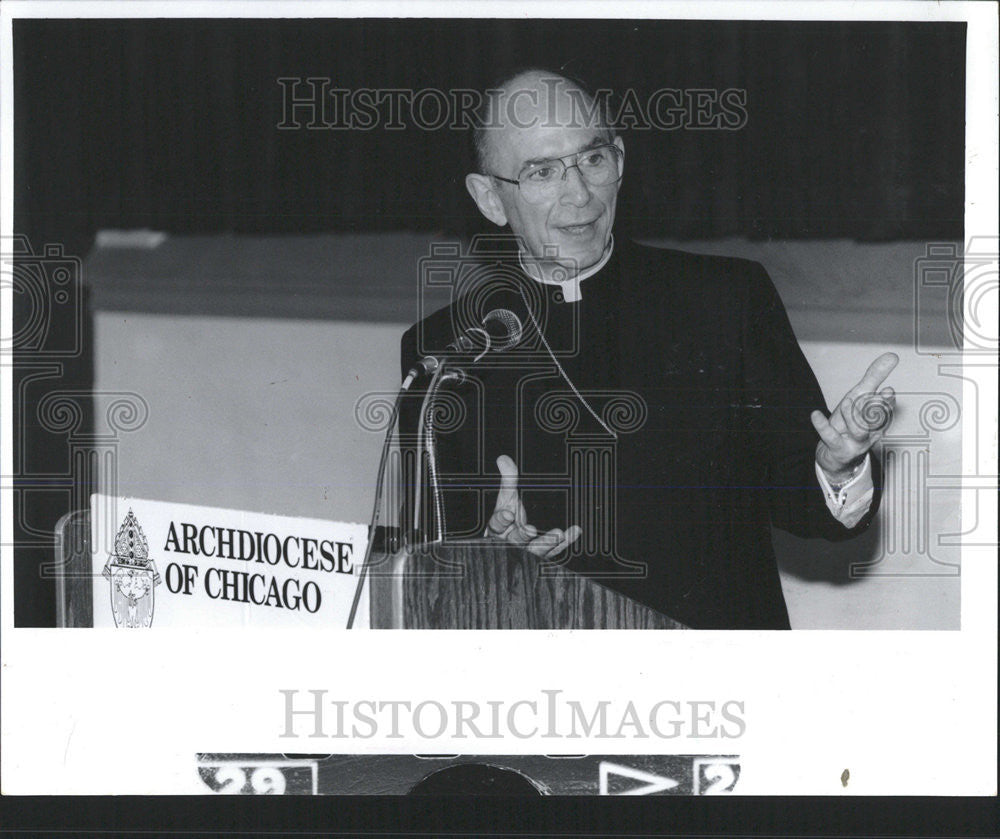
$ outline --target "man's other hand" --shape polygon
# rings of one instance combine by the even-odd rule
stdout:
[[[526,512],[518,490],[518,467],[510,457],[502,455],[496,460],[501,477],[501,483],[496,505],[488,525],[487,535],[523,547],[531,553],[544,558],[554,558],[582,535],[581,527],[574,525],[565,530],[553,529],[540,535],[535,527],[526,521]]]
[[[811,420],[821,439],[817,447],[816,462],[833,479],[847,478],[875,443],[881,439],[890,422],[895,402],[895,394],[891,386],[875,392],[900,360],[896,354],[889,352],[880,356],[871,364],[859,383],[846,394],[827,419],[819,410],[811,413]]]

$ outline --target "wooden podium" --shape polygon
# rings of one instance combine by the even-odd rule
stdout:
[[[429,545],[392,553],[373,553],[369,573],[371,627],[377,629],[682,629],[686,626],[590,579],[535,556],[519,548],[492,541],[472,541]]]

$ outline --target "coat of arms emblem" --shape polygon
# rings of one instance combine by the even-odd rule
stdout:
[[[115,538],[114,552],[110,554],[102,574],[111,584],[111,604],[116,627],[136,628],[151,626],[154,606],[154,588],[162,581],[153,561],[149,558],[147,540],[131,508]]]

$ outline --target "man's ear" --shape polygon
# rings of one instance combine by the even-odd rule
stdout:
[[[622,152],[622,161],[620,165],[623,173],[624,163],[624,144],[621,136],[616,136],[612,143]]]
[[[466,188],[482,214],[493,223],[501,227],[507,224],[508,219],[493,182],[489,176],[477,173],[469,173],[465,180]]]

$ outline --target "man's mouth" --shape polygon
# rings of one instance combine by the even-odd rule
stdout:
[[[588,235],[593,231],[597,218],[588,222],[579,224],[565,225],[561,225],[557,228],[562,232],[571,236],[583,236]]]

